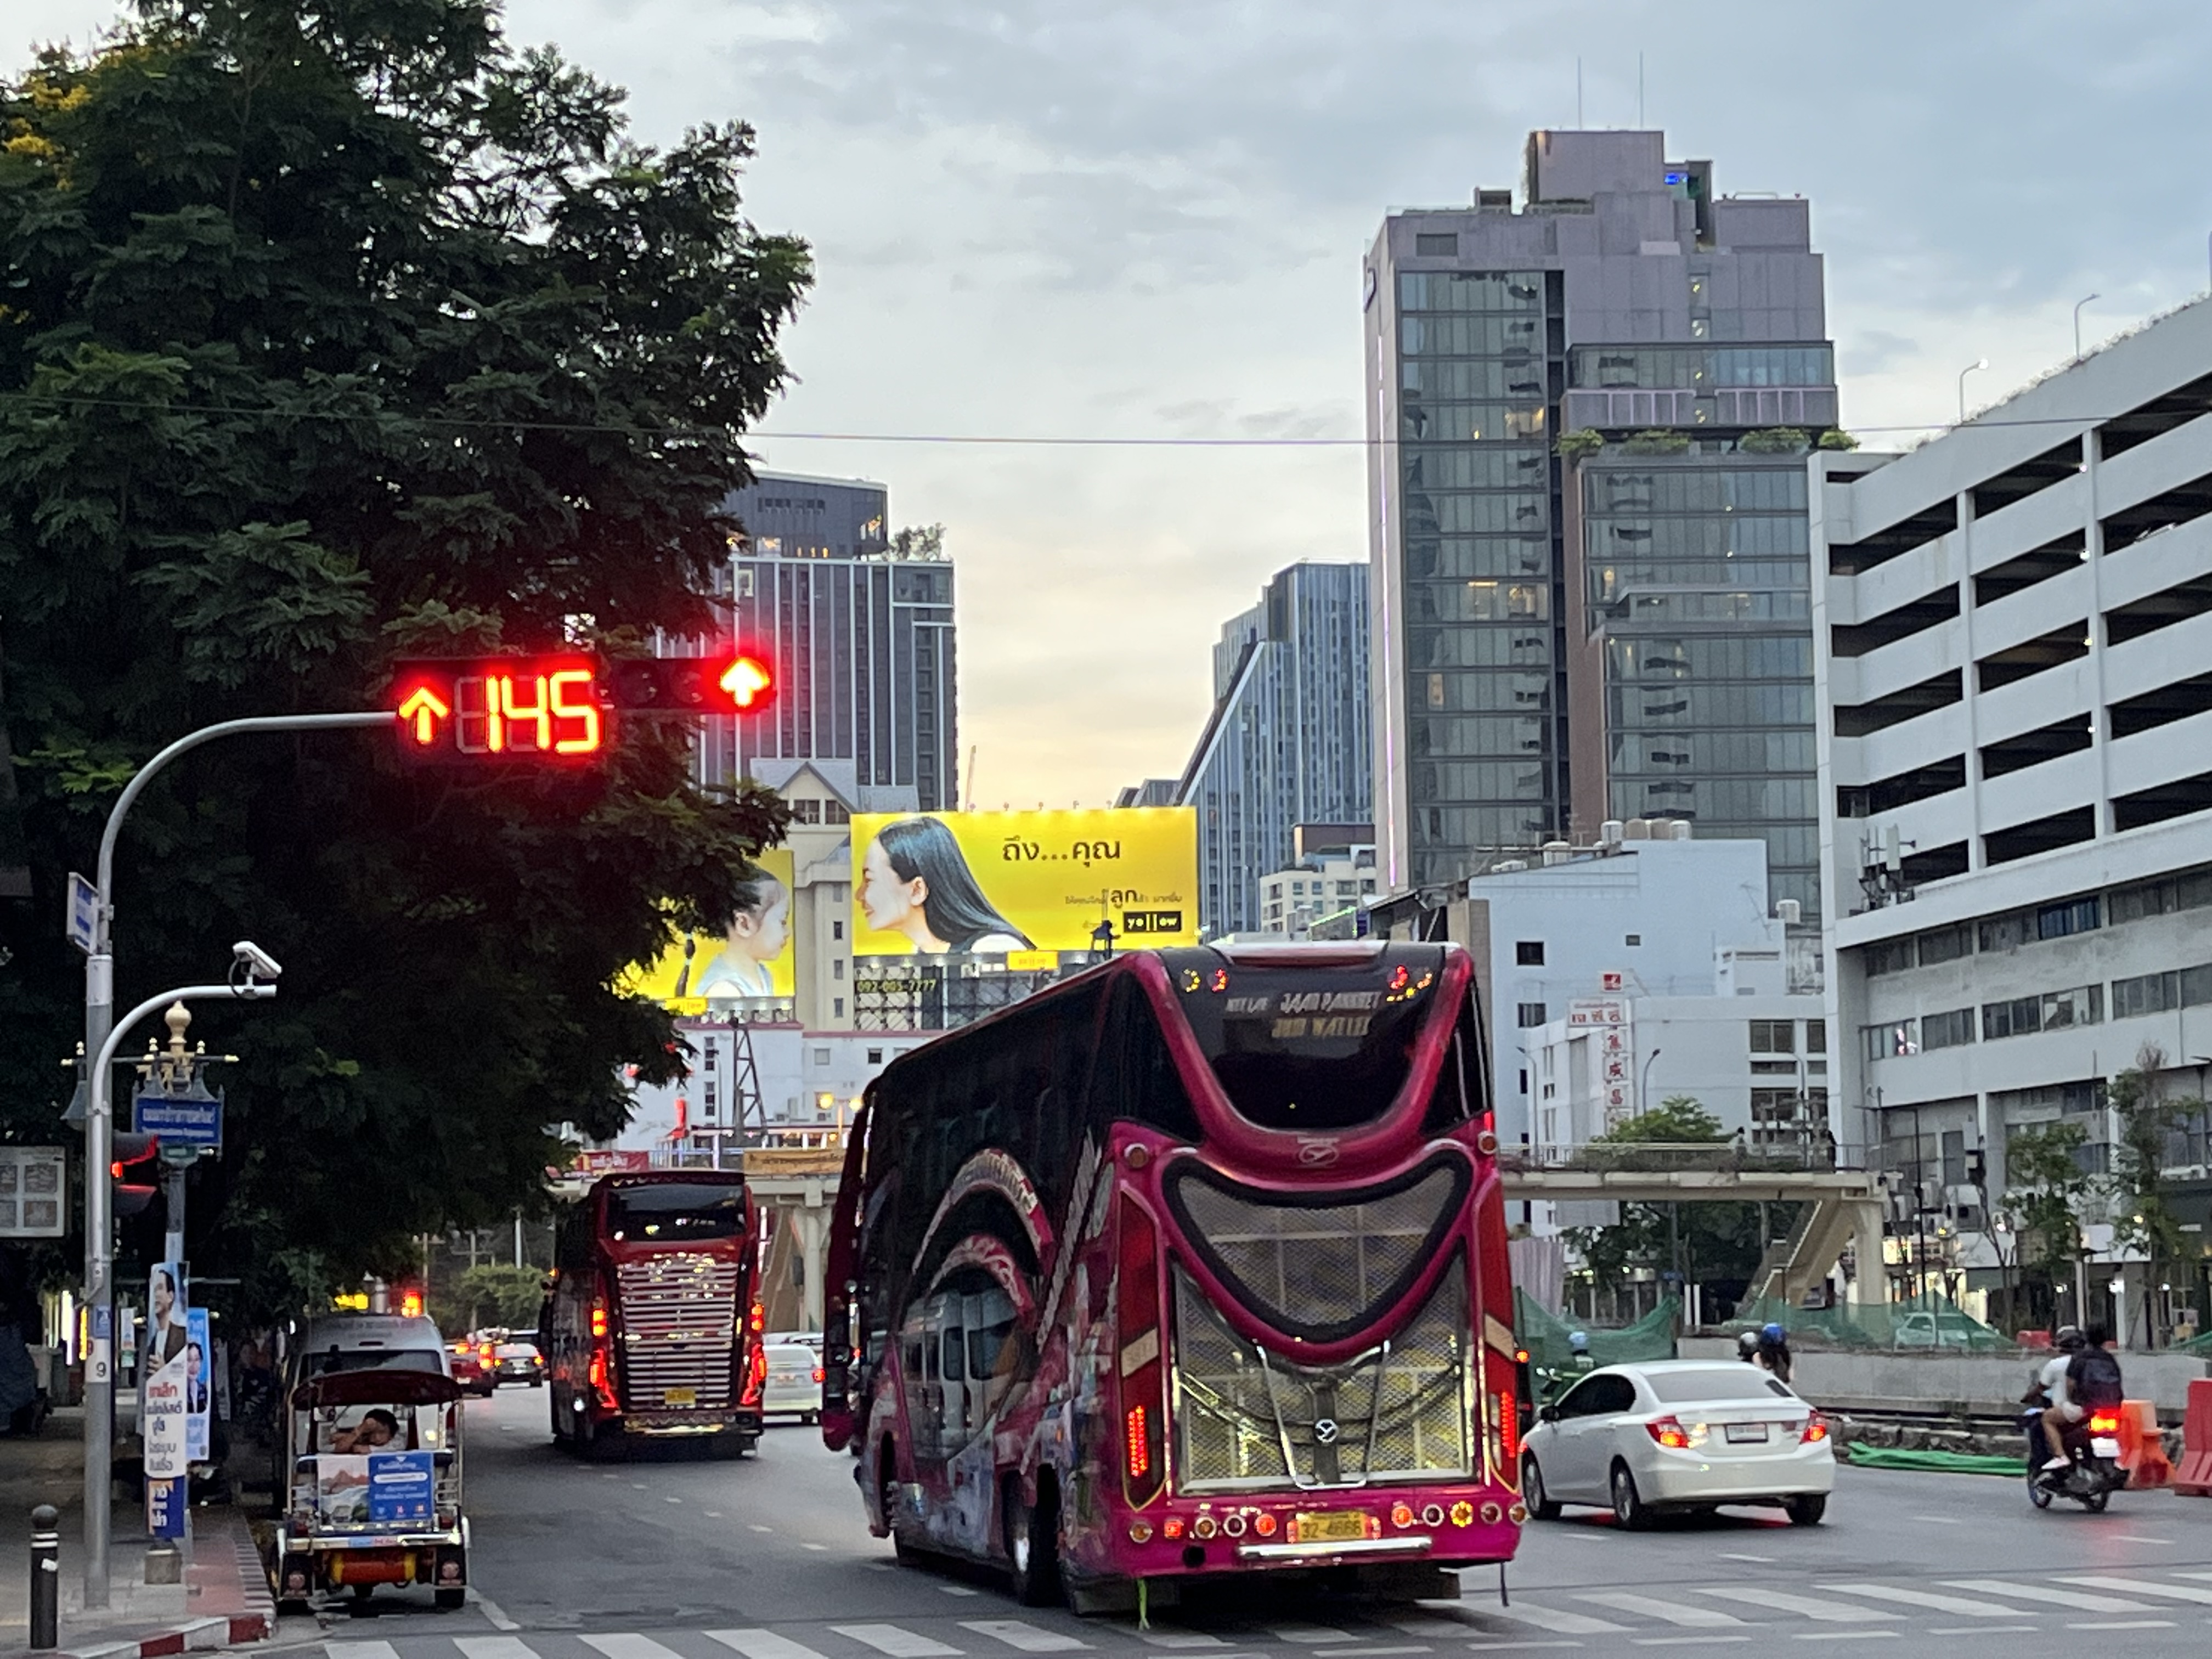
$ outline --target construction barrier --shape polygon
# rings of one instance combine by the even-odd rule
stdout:
[[[2173,1469],[2166,1452],[2154,1403],[2148,1401],[2125,1401],[2118,1409],[2119,1463],[2129,1474],[2129,1486],[2138,1490],[2168,1486],[2173,1479]]]
[[[2188,1386],[2184,1435],[2184,1451],[2180,1467],[2172,1478],[2172,1486],[2178,1495],[2212,1498],[2212,1378],[2191,1380]]]

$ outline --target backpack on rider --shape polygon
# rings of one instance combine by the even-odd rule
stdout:
[[[2068,1364],[2067,1375],[2069,1401],[2087,1411],[2115,1409],[2123,1403],[2124,1394],[2121,1369],[2113,1356],[2100,1345],[2090,1344],[2076,1352]]]

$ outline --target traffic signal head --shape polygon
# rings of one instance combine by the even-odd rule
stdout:
[[[109,1172],[112,1184],[112,1213],[118,1218],[135,1216],[144,1212],[158,1194],[161,1173],[158,1159],[159,1141],[154,1134],[118,1131],[112,1133]]]
[[[734,647],[694,657],[661,657],[623,660],[609,666],[608,683],[611,707],[630,713],[658,712],[742,716],[762,712],[774,698],[775,675],[764,654]]]

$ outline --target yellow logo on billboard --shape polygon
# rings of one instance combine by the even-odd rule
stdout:
[[[648,968],[633,972],[622,988],[661,1003],[678,1014],[705,1015],[712,1004],[752,999],[791,999],[795,994],[795,952],[792,916],[794,856],[788,847],[762,851],[753,860],[761,873],[740,889],[736,906],[721,934],[695,934],[671,947]]]
[[[956,952],[991,955],[1091,950],[1101,921],[1111,922],[1119,947],[1196,944],[1197,824],[1195,809],[1172,807],[1055,811],[854,815],[852,823],[854,953],[860,956]]]

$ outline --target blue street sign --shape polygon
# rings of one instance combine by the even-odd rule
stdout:
[[[133,1096],[133,1125],[135,1132],[155,1135],[167,1146],[186,1146],[220,1152],[222,1137],[222,1102],[219,1099],[198,1100],[154,1094]]]
[[[92,952],[96,937],[98,913],[98,892],[94,884],[73,871],[69,877],[69,890],[65,930],[68,939],[88,955]]]

